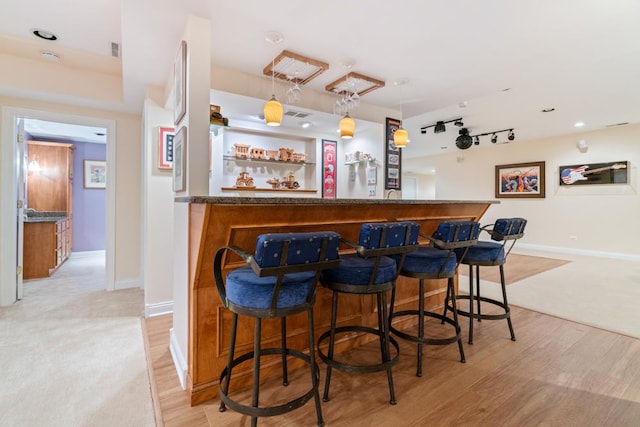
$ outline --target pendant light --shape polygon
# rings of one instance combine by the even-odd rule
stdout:
[[[340,121],[339,124],[340,135],[342,139],[349,139],[353,138],[355,130],[355,121],[350,117],[348,111]]]
[[[272,95],[271,99],[266,102],[264,106],[264,115],[267,126],[280,126],[282,120],[283,114],[283,107],[281,103],[276,99],[275,94],[275,57],[272,61]]]
[[[394,143],[397,148],[403,148],[407,146],[408,140],[408,133],[402,126],[400,123],[400,127],[395,131],[393,137],[394,139]],[[402,116],[403,104],[402,106],[402,102],[400,105],[401,115]],[[396,86],[398,86],[405,83],[405,80],[401,83],[396,83]]]

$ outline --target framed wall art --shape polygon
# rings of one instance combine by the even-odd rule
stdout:
[[[173,157],[173,192],[181,192],[186,190],[186,155],[187,133],[186,127],[182,126],[175,135],[173,141],[174,156]]]
[[[337,147],[337,141],[322,139],[322,198],[335,199],[336,197]]]
[[[107,172],[106,167],[106,161],[96,160],[84,160],[84,188],[89,189],[106,189],[106,176]]]
[[[175,129],[167,127],[160,127],[159,130],[158,157],[158,169],[171,169],[173,162],[173,142],[175,134]]]
[[[186,111],[186,74],[187,52],[187,46],[186,41],[182,40],[179,47],[177,56],[174,63],[174,124],[177,126],[185,115]]]
[[[534,162],[503,165],[495,165],[495,198],[545,198],[545,162],[541,162]]]
[[[393,136],[396,130],[401,127],[401,121],[396,119],[386,118],[385,135],[385,189],[390,189],[401,190],[401,150],[395,146]]]
[[[559,186],[566,186],[595,185],[602,184],[627,184],[629,180],[628,177],[628,161],[619,161],[617,162],[597,163],[559,166]]]

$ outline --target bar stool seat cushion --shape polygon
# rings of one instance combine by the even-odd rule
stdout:
[[[249,265],[230,272],[227,277],[226,290],[228,300],[236,305],[256,309],[269,309],[277,278],[276,276],[257,277]],[[292,307],[304,304],[314,283],[315,272],[309,271],[296,273],[286,274],[282,283],[277,305],[277,309]]]
[[[354,285],[368,285],[373,272],[374,264],[370,259],[364,258],[356,254],[348,254],[341,257],[341,263],[337,268],[323,271],[323,276],[326,282],[333,283],[340,283]],[[395,261],[389,257],[383,256],[381,258],[377,273],[373,284],[381,284],[393,281],[396,277],[397,266]]]
[[[417,250],[407,254],[404,262],[403,271],[409,271],[413,273],[432,275],[437,275],[442,271],[443,278],[454,274],[457,265],[456,258],[452,256],[448,256],[448,251],[439,249],[434,247],[421,247]],[[443,264],[446,264],[443,270],[441,270]]]
[[[500,243],[485,241],[479,241],[478,243],[468,248],[468,251],[461,262],[464,264],[500,265],[505,263],[506,258],[504,248],[504,246]],[[456,249],[456,256],[461,257],[464,253],[464,248]]]

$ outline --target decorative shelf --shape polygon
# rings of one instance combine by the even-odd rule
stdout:
[[[345,162],[344,165],[352,165],[364,163],[375,163],[376,161],[376,159],[365,159],[361,160],[348,162]]]
[[[223,158],[225,160],[239,161],[255,163],[267,163],[283,165],[298,166],[313,165],[316,163],[310,162],[305,162],[283,161],[277,160],[261,159],[241,158],[234,156],[225,155]]]
[[[232,187],[221,187],[221,191],[240,191],[263,192],[287,192],[310,193],[317,193],[317,190],[297,189],[284,189],[262,188],[254,188]]]

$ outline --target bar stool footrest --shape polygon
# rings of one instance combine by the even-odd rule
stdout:
[[[500,320],[510,318],[510,308],[502,302],[497,300],[485,297],[479,297],[475,294],[472,300],[477,301],[479,300],[502,308],[505,310],[505,313],[495,314],[479,314],[475,312],[473,314],[473,318],[477,319],[488,320]],[[464,311],[460,309],[456,309],[458,314],[466,317],[470,317],[469,311]],[[471,296],[467,295],[456,295],[456,300],[469,300]],[[452,306],[449,304],[447,304],[447,309],[451,311]]]
[[[458,328],[454,320],[441,314],[428,311],[424,311],[424,316],[425,316],[437,319],[452,325],[456,331],[456,335],[446,338],[431,338],[423,337],[421,338],[415,335],[412,335],[399,330],[392,326],[390,327],[390,331],[395,335],[403,339],[414,342],[430,345],[447,345],[459,341],[461,338],[461,332]],[[419,310],[404,310],[402,311],[394,312],[390,318],[390,322],[395,318],[405,316],[419,316]]]
[[[321,345],[326,339],[330,338],[331,331],[329,330],[322,334],[318,340],[318,353],[321,360],[330,366],[339,370],[347,372],[366,373],[384,371],[398,362],[400,353],[399,345],[393,337],[389,336],[389,343],[395,348],[396,352],[395,356],[386,362],[368,365],[356,365],[344,363],[329,358],[322,350]],[[381,332],[377,329],[361,326],[344,326],[335,328],[335,334],[350,332],[361,332],[375,335],[381,337]]]
[[[314,396],[314,392],[319,383],[319,366],[314,362],[315,367],[314,371],[316,378],[315,383],[309,391],[302,395],[283,404],[273,406],[261,407],[256,407],[245,405],[234,400],[224,393],[222,386],[223,382],[228,377],[228,368],[226,367],[222,370],[219,381],[219,393],[221,401],[227,406],[237,412],[253,417],[265,417],[281,415],[301,407]],[[290,349],[274,348],[260,349],[259,356],[272,355],[280,355],[285,354],[302,360],[309,364],[311,363],[310,356],[299,351]],[[254,351],[244,354],[234,359],[231,364],[231,368],[254,358]]]

